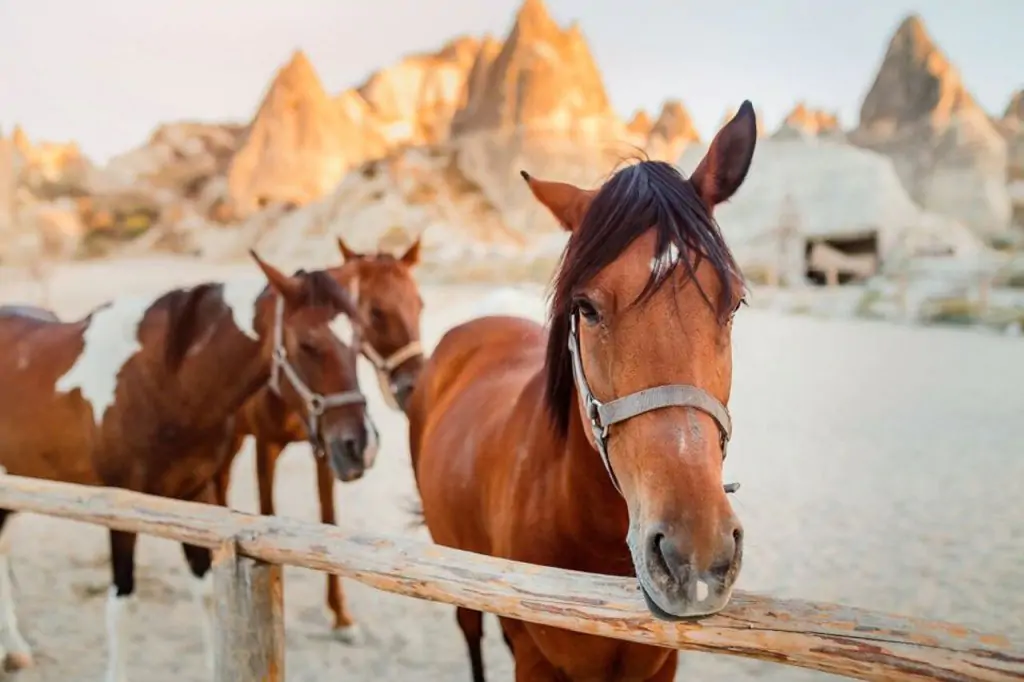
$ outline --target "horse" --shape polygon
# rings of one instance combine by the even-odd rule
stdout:
[[[618,169],[599,189],[589,190],[520,173],[534,196],[570,234],[552,285],[547,328],[512,315],[481,317],[452,328],[443,336],[423,368],[408,407],[410,450],[425,526],[440,545],[523,562],[610,575],[635,576],[650,613],[665,620],[692,619],[716,613],[727,605],[742,564],[742,526],[722,485],[722,466],[732,426],[728,407],[732,377],[731,329],[733,317],[744,302],[744,280],[713,216],[714,206],[732,197],[746,177],[756,144],[755,114],[747,101],[717,135],[689,180],[670,164],[646,160]],[[516,682],[673,681],[678,652],[501,618],[503,635],[514,656]],[[485,680],[481,651],[482,613],[459,607],[456,619],[466,641],[474,682]]]
[[[28,305],[2,305],[0,308],[0,317],[24,317],[41,321],[58,322],[60,318],[52,311],[43,307]]]
[[[232,436],[233,416],[245,400],[270,379],[275,382],[282,401],[305,418],[310,440],[327,456],[336,475],[373,462],[377,438],[358,384],[356,366],[362,320],[350,297],[323,270],[286,275],[250,252],[264,276],[176,289],[154,296],[120,297],[97,308],[80,320],[62,322],[30,314],[0,315],[0,464],[9,474],[92,485],[103,485],[196,502],[215,503],[214,479]],[[106,607],[107,653],[107,682],[126,681],[125,650],[133,608],[135,534],[110,530],[112,580]],[[33,665],[31,650],[18,629],[8,572],[7,545],[0,553],[0,642],[8,669]],[[209,549],[183,544],[196,599],[201,607],[208,665],[212,666],[212,602]],[[0,509],[0,528],[12,512]]]
[[[403,409],[424,360],[420,340],[420,319],[423,303],[411,271],[419,262],[420,242],[418,238],[399,258],[386,253],[364,254],[353,250],[339,237],[337,242],[344,261],[342,266],[326,271],[355,298],[360,313],[367,322],[359,350],[374,366],[381,390],[389,406],[397,410]],[[261,514],[274,515],[273,488],[277,459],[288,444],[305,440],[305,432],[300,415],[283,403],[272,390],[264,387],[245,403],[237,416],[234,442],[229,455],[217,477],[218,503],[226,506],[232,463],[246,436],[252,435],[256,442],[256,468]],[[357,625],[346,607],[339,579],[335,574],[327,574],[326,603],[333,616],[333,634],[342,642],[353,644],[360,638]],[[322,458],[316,458],[316,467],[321,519],[324,524],[335,524],[334,484],[330,471]],[[353,471],[344,481],[361,477],[362,471]]]

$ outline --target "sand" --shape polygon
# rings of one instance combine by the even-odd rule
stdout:
[[[912,328],[882,323],[785,317],[770,311],[744,310],[736,321],[733,409],[736,433],[727,467],[728,478],[744,485],[733,501],[747,528],[748,546],[740,588],[784,596],[827,600],[944,619],[1023,636],[1024,626],[1024,497],[1000,486],[1024,479],[1020,446],[1024,441],[1024,367],[1019,340],[956,330]],[[470,682],[468,665],[452,608],[378,592],[347,580],[345,587],[351,610],[364,626],[364,641],[352,647],[331,639],[323,602],[324,576],[300,569],[286,569],[287,679],[291,682],[337,679]],[[22,682],[102,681],[105,660],[104,597],[109,581],[106,532],[83,524],[25,515],[14,518],[4,535],[11,548],[21,630],[36,651],[36,667],[11,677]],[[178,545],[141,537],[137,552],[139,608],[128,661],[132,681],[175,682],[206,679],[198,611],[189,598],[189,577]],[[367,390],[371,409],[382,436],[382,451],[375,468],[362,481],[337,487],[338,523],[345,529],[428,536],[409,530],[409,501],[414,495],[404,418],[388,409],[376,390]],[[54,284],[55,305],[62,316],[78,315],[117,291],[160,288],[243,273],[249,265],[212,267],[173,259],[76,265],[61,268]],[[543,310],[536,286],[519,296],[477,288],[426,286],[424,340],[429,348],[449,326],[473,315],[484,302],[538,317]],[[292,445],[279,464],[276,497],[279,514],[309,520],[318,519],[311,454],[304,445]],[[733,680],[753,677],[777,680],[829,679],[824,675],[721,656],[684,654],[678,680]],[[237,461],[230,504],[247,511],[256,511],[251,444]],[[511,661],[490,618],[485,656],[491,682],[512,680]],[[33,301],[33,288],[0,276],[0,303]],[[374,386],[369,366],[362,367],[364,386]]]

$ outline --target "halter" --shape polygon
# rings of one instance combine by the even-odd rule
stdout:
[[[575,382],[583,402],[600,456],[615,488],[621,495],[622,491],[609,459],[608,451],[609,431],[611,426],[648,412],[673,406],[695,408],[714,418],[720,432],[720,444],[724,461],[726,454],[726,447],[732,431],[731,416],[724,405],[704,390],[692,385],[668,384],[641,390],[604,403],[596,399],[587,382],[582,365],[578,329],[578,313],[574,311],[570,317],[570,330],[568,342]],[[726,493],[732,493],[739,489],[739,483],[729,483],[724,486]]]
[[[314,391],[305,383],[288,359],[283,339],[284,301],[279,295],[276,300],[271,371],[270,378],[268,383],[270,390],[281,398],[280,381],[282,373],[304,402],[307,437],[317,456],[324,456],[323,447],[319,437],[320,419],[327,410],[342,406],[367,403],[365,397],[358,388],[325,396]]]
[[[422,346],[418,340],[413,340],[386,358],[382,357],[369,343],[363,343],[361,349],[362,353],[374,366],[381,389],[387,403],[392,409],[401,410],[396,397],[397,389],[393,377],[394,371],[407,361],[422,354]]]

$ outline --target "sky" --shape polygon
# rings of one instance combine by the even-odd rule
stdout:
[[[20,122],[32,140],[74,140],[97,162],[142,143],[158,123],[176,120],[249,120],[275,71],[297,47],[307,52],[329,91],[338,92],[363,81],[371,72],[411,52],[434,50],[450,38],[461,34],[505,36],[511,25],[519,0],[93,0],[0,0],[0,133]],[[1024,87],[1023,0],[704,0],[546,0],[551,13],[563,26],[576,19],[587,37],[615,109],[625,118],[640,106],[656,113],[666,97],[682,99],[705,137],[713,133],[729,109],[750,98],[772,130],[798,100],[838,112],[845,126],[856,125],[860,102],[870,86],[891,34],[910,11],[921,15],[932,36],[959,69],[973,95],[992,113],[1002,113],[1012,91]]]

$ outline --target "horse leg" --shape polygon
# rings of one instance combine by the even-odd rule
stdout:
[[[649,679],[648,682],[671,682],[675,679],[678,661],[678,651],[674,651],[669,654],[667,659],[663,665],[654,676]]]
[[[564,682],[567,678],[549,662],[537,646],[522,622],[501,618],[500,621],[508,644],[513,652],[515,677],[515,682]]]
[[[457,621],[466,642],[469,655],[473,682],[485,682],[484,668],[482,654],[483,624],[483,612],[458,607],[456,611]],[[507,636],[505,636],[506,642],[511,646]]]
[[[22,636],[18,627],[11,578],[11,569],[9,559],[9,545],[1,539],[3,527],[10,514],[9,510],[0,510],[0,653],[3,657],[4,669],[10,671],[31,667],[34,663],[30,647]]]
[[[126,672],[126,645],[132,629],[130,621],[136,610],[136,604],[134,596],[134,556],[137,534],[111,530],[109,534],[110,538],[113,583],[108,594],[106,610],[106,625],[108,645],[108,654],[106,682],[124,682],[128,679]]]
[[[221,506],[228,507],[228,494],[232,471],[232,464],[238,453],[245,437],[234,434],[228,444],[229,449],[214,480],[216,504]]]
[[[212,679],[214,672],[214,610],[212,576],[210,570],[212,562],[211,551],[207,548],[182,543],[182,548],[192,576],[194,579],[191,585],[193,597],[199,608],[208,671]],[[211,504],[217,494],[216,483],[212,481],[194,501]]]
[[[283,449],[281,445],[268,441],[256,436],[256,466],[260,511],[261,515],[275,515],[273,494],[276,463]]]
[[[350,645],[358,644],[361,638],[360,628],[348,612],[341,585],[340,578],[336,575],[328,573],[326,577],[326,599],[328,607],[334,618],[333,633],[336,639]],[[334,478],[326,459],[322,457],[316,457],[316,464],[318,491],[322,523],[336,525],[334,490]]]

